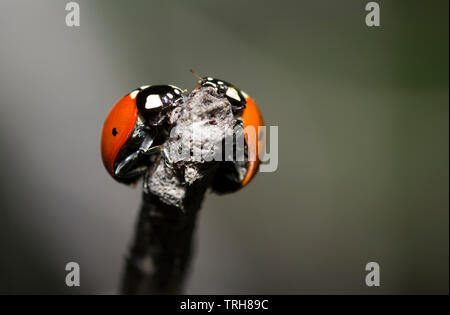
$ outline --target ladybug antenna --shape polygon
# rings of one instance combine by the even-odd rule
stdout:
[[[197,78],[201,81],[203,81],[203,78],[201,77],[191,69],[189,71]]]

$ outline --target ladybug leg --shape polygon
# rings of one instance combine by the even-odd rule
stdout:
[[[152,147],[153,141],[154,141],[154,137],[150,136],[147,136],[143,141],[140,147],[139,148],[139,152],[140,152],[144,155],[151,155],[156,152],[154,151],[155,146]]]
[[[170,158],[166,148],[163,147],[161,152],[164,160],[165,166],[169,168],[169,169],[173,169],[172,165],[171,164],[172,162]]]
[[[229,97],[227,97],[227,98],[231,105],[233,113],[239,112],[240,111],[246,108],[246,107],[245,103],[235,100]]]
[[[143,153],[146,155],[161,154],[164,160],[165,165],[169,168],[172,169],[174,169],[173,168],[170,163],[172,163],[171,158],[170,160],[169,155],[166,148],[164,146],[160,145],[151,147],[146,151]]]
[[[144,173],[148,166],[147,160],[149,156],[162,153],[158,145],[150,148],[145,151],[139,150],[133,153],[128,156],[116,166],[115,171],[115,175],[120,178],[127,178],[134,177],[140,175]]]
[[[128,156],[118,164],[115,168],[115,175],[119,178],[131,178],[142,174],[146,171],[147,166],[143,164],[143,155],[141,151],[136,151]]]
[[[145,154],[151,155],[152,154],[161,154],[164,160],[165,166],[171,169],[173,169],[172,164],[171,166],[172,161],[170,158],[166,148],[162,145],[157,145],[159,146],[154,146],[150,148],[149,149]]]
[[[232,104],[232,109],[233,113],[240,111],[246,108],[245,104],[241,103],[234,102],[236,103]]]
[[[138,150],[134,152],[129,155],[119,163],[117,165],[115,168],[115,175],[120,178],[129,178],[138,176],[144,173],[148,166],[147,160],[149,156],[160,153],[161,151],[158,146],[152,146],[154,138],[148,135],[143,141],[141,145]]]

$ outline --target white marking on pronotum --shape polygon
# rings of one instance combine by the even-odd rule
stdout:
[[[207,80],[212,81],[214,79],[211,77],[207,77]]]
[[[168,93],[167,95],[171,100],[173,97],[174,96],[170,93]]]
[[[144,90],[145,89],[151,86],[149,85],[143,85],[145,86],[141,86],[140,89]]]
[[[238,93],[236,89],[234,88],[228,88],[226,92],[226,95],[231,98],[236,99],[234,100],[240,101],[240,98]]]
[[[139,90],[135,90],[130,93],[130,97],[133,99],[135,99],[137,95],[139,92]]]
[[[174,92],[178,95],[182,94],[181,93],[179,88],[173,85],[168,85],[171,86],[174,90]]]
[[[152,94],[148,96],[147,97],[145,107],[147,109],[161,107],[163,104],[158,94]]]
[[[216,82],[220,85],[223,85],[225,83],[221,81]]]

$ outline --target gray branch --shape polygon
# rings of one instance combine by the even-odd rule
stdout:
[[[206,191],[209,187],[220,162],[205,160],[204,157],[210,155],[211,145],[219,143],[232,131],[236,121],[233,115],[230,104],[225,97],[219,95],[211,88],[202,88],[191,93],[181,105],[170,113],[171,135],[162,146],[161,155],[149,169],[144,178],[144,192],[134,240],[126,262],[121,289],[123,294],[176,294],[182,292],[190,264],[192,249],[192,241],[195,228],[196,218]],[[208,135],[199,141],[186,142],[193,133]],[[191,154],[181,157],[177,154],[183,146],[189,144]],[[200,153],[197,158],[191,153]]]

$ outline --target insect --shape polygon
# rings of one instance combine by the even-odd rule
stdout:
[[[246,98],[241,90],[240,90],[233,85],[225,81],[211,77],[201,77],[192,70],[190,70],[192,74],[198,78],[198,83],[201,87],[205,87],[209,86],[215,88],[219,95],[223,95],[226,97],[232,106],[233,112],[239,111],[245,108]]]
[[[166,112],[183,99],[183,91],[177,87],[170,85],[154,85],[152,86],[143,86],[130,92],[119,100],[112,108],[104,122],[101,139],[101,151],[103,163],[110,175],[119,182],[128,183],[133,183],[145,172],[151,159],[159,150],[158,144],[165,131]]]
[[[247,185],[254,177],[259,169],[260,161],[259,150],[262,150],[265,142],[265,133],[263,129],[259,129],[260,126],[264,126],[263,118],[258,107],[252,98],[246,93],[229,82],[211,77],[201,77],[191,70],[189,71],[199,79],[198,83],[202,87],[214,87],[218,93],[225,96],[232,106],[233,111],[238,121],[241,121],[245,134],[245,143],[247,147],[247,157],[251,157],[248,161],[243,163],[238,161],[225,162],[219,169],[213,181],[212,187],[216,192],[223,193],[231,192],[239,189]],[[245,129],[248,127],[253,128],[254,134]]]

